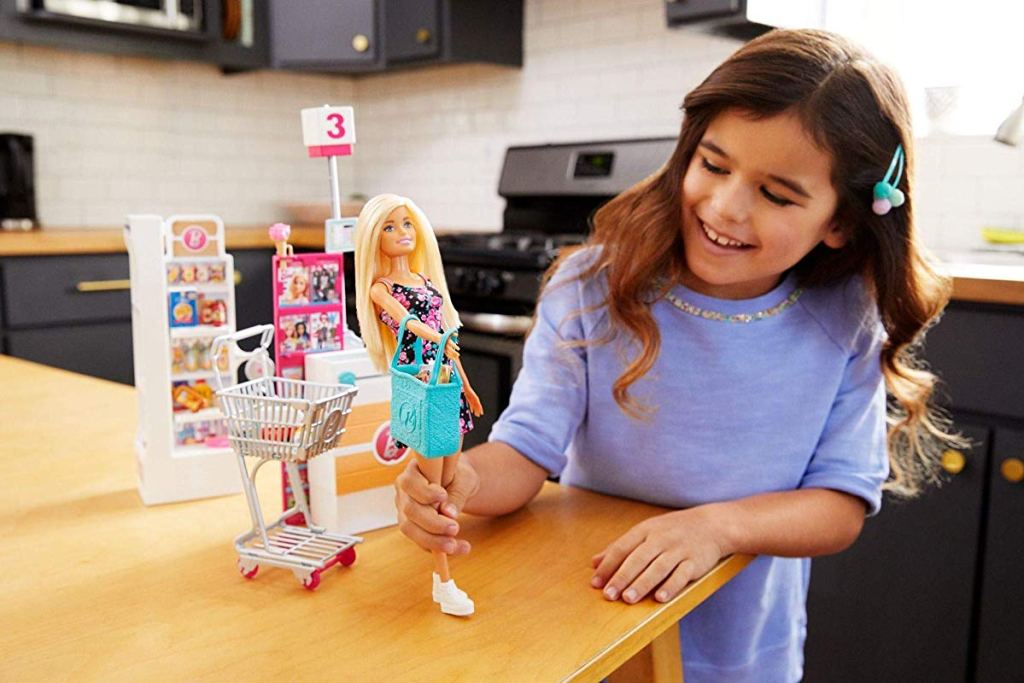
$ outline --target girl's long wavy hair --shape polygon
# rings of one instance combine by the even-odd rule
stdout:
[[[936,460],[945,444],[961,444],[944,414],[929,403],[937,379],[914,354],[923,333],[944,309],[951,293],[951,281],[937,274],[927,260],[914,229],[913,150],[909,111],[903,87],[896,74],[850,41],[829,32],[814,30],[774,30],[742,46],[683,99],[684,118],[676,149],[661,170],[612,199],[595,213],[588,245],[601,245],[597,259],[578,276],[583,280],[604,273],[608,282],[607,307],[612,329],[627,332],[640,348],[613,385],[614,398],[624,412],[638,418],[650,410],[630,397],[629,388],[650,370],[660,351],[660,334],[649,307],[686,271],[680,216],[683,177],[710,122],[724,110],[737,110],[756,119],[794,113],[809,134],[833,159],[831,182],[839,195],[834,221],[847,233],[847,245],[837,250],[818,245],[794,267],[802,287],[824,286],[859,274],[875,298],[887,336],[880,357],[889,397],[888,443],[891,473],[887,488],[900,495],[913,496],[937,476]],[[907,198],[904,205],[880,217],[871,210],[873,186],[884,176],[899,143],[906,153],[906,169],[899,186]],[[547,273],[549,278],[571,252],[566,250]],[[593,343],[610,342],[609,336]]]

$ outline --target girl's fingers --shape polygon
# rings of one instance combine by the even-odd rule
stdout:
[[[660,549],[656,549],[649,544],[641,544],[628,554],[604,585],[604,597],[609,600],[617,600],[623,592],[647,567],[660,553]],[[602,562],[598,569],[597,575],[601,575],[609,561],[610,553]]]
[[[591,566],[596,569],[600,564],[604,557],[606,551],[602,551],[591,558]]]
[[[640,601],[671,574],[678,564],[678,560],[663,552],[655,558],[622,592],[622,600],[630,605]]]
[[[590,583],[595,587],[603,587],[612,575],[631,552],[644,541],[645,533],[636,526],[629,531],[592,558],[592,562],[599,557],[595,566],[595,572]]]
[[[677,596],[688,584],[694,577],[694,566],[691,561],[686,560],[679,563],[669,577],[655,592],[655,599],[659,602],[666,602]]]
[[[447,497],[445,489],[438,484],[431,483],[420,471],[414,458],[411,458],[404,470],[395,480],[395,488],[399,496],[404,494],[416,502],[425,505],[437,505],[443,502]]]
[[[449,537],[430,534],[407,519],[400,521],[399,527],[400,531],[423,549],[433,551],[438,551],[453,555],[463,555],[469,552],[470,546],[467,541]]]
[[[404,519],[430,534],[449,537],[455,537],[459,531],[459,524],[454,520],[440,514],[434,506],[417,503],[410,498],[406,497],[398,501]]]

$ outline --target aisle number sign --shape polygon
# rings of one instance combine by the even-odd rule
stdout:
[[[356,141],[354,111],[352,107],[342,106],[326,106],[305,109],[301,110],[303,141],[310,157],[346,156],[352,154],[352,146]]]

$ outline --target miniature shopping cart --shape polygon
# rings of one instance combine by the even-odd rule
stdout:
[[[220,406],[226,418],[229,441],[236,454],[253,525],[252,529],[235,539],[239,570],[246,579],[254,578],[261,563],[290,569],[308,590],[314,590],[319,584],[322,572],[334,565],[349,566],[356,560],[355,545],[363,540],[359,537],[330,533],[323,527],[287,525],[285,520],[300,512],[308,523],[312,520],[297,465],[334,447],[342,435],[356,390],[355,386],[321,384],[273,376],[273,367],[268,350],[273,332],[273,325],[260,325],[214,339],[212,350],[214,359],[226,351],[233,360],[246,360],[245,372],[250,381],[224,388],[219,373],[215,377]],[[283,461],[295,499],[295,505],[270,525],[265,524],[254,480],[259,468],[269,461]],[[251,351],[241,349],[237,342],[260,334],[259,347]],[[251,470],[246,465],[246,457],[257,459]]]

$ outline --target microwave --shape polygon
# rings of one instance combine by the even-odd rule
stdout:
[[[198,33],[203,31],[203,0],[19,0],[19,7],[23,13],[40,14],[44,13],[51,16],[128,27],[139,27]]]

